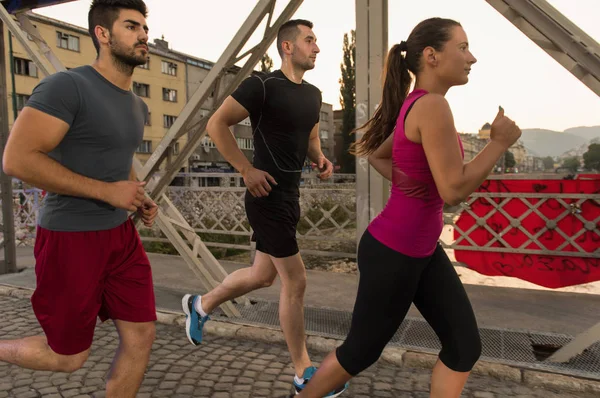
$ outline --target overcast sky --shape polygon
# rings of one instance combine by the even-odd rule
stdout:
[[[545,128],[560,131],[570,127],[600,124],[600,98],[532,42],[494,9],[485,0],[389,0],[389,45],[405,39],[416,24],[426,18],[436,16],[451,18],[460,21],[468,34],[472,52],[479,59],[471,72],[469,85],[454,88],[447,94],[454,113],[456,126],[459,131],[475,133],[485,122],[493,120],[499,105],[504,107],[507,115],[515,120],[523,128]],[[173,49],[213,61],[217,60],[256,3],[251,0],[146,0],[150,13],[148,20],[151,39],[158,38],[163,35]],[[355,27],[355,0],[305,0],[294,17],[312,20],[321,50],[316,68],[305,75],[305,79],[319,87],[323,92],[324,100],[339,108],[339,82],[343,35]],[[549,0],[550,3],[596,40],[600,42],[600,0]],[[38,13],[87,28],[87,12],[92,0],[80,0],[65,4],[38,9]],[[280,61],[276,49],[272,46],[268,54],[275,60],[275,67],[279,67]],[[275,13],[279,15],[287,0],[278,0]]]

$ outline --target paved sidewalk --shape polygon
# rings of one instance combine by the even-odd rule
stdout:
[[[600,302],[600,295],[472,285],[464,286],[473,305],[479,327],[518,330],[526,329],[533,332],[565,334],[575,336],[596,324]],[[198,279],[180,256],[174,256],[149,253],[154,279],[157,308],[173,311],[181,312],[181,296],[186,293],[204,293]],[[356,295],[358,279],[357,275],[351,275],[320,271],[309,270],[305,302],[306,307],[321,308],[326,307],[349,312],[353,310]],[[16,286],[34,289],[36,285],[35,279],[33,251],[32,247],[18,247],[17,252],[17,263],[24,271],[14,274],[0,275],[0,284]],[[276,278],[275,283],[269,288],[257,290],[247,295],[252,298],[274,302],[279,301],[280,281]],[[241,264],[221,262],[228,274],[246,265]],[[408,316],[421,318],[420,313],[412,305]]]
[[[194,347],[189,344],[181,327],[157,323],[157,336],[150,364],[138,397],[206,397],[225,398],[262,397],[286,397],[290,394],[293,371],[289,364],[289,356],[284,346],[237,339],[223,338],[209,335],[200,347]],[[11,365],[0,363],[0,398],[9,397],[21,398],[102,397],[106,374],[119,340],[110,322],[97,327],[93,349],[89,360],[83,368],[71,374],[24,370]],[[411,369],[389,366],[380,363],[373,366],[351,382],[351,388],[342,396],[359,398],[376,397],[428,397],[430,371],[423,369]],[[462,397],[480,398],[509,397],[569,398],[574,397],[592,398],[593,394],[559,392],[527,386],[514,382],[501,381],[491,377],[472,375]],[[0,307],[2,311],[0,321],[0,338],[9,339],[41,333],[28,299],[0,295]],[[322,354],[311,353],[313,361],[318,362],[323,358]]]

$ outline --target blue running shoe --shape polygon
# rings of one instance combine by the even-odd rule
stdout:
[[[317,370],[313,365],[305,370],[303,374],[301,379],[295,376],[293,382],[294,390],[296,395],[300,393],[306,386],[306,385],[310,380]],[[337,388],[326,395],[324,397],[332,398],[337,397],[347,390],[349,384],[348,382],[343,386]]]
[[[202,342],[203,334],[203,327],[206,321],[210,319],[208,315],[203,317],[201,317],[195,309],[195,302],[199,296],[187,294],[182,299],[182,308],[186,316],[186,334],[189,340],[192,344],[197,346]]]

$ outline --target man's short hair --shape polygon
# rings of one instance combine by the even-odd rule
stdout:
[[[305,26],[311,29],[313,28],[313,23],[307,20],[299,19],[290,20],[282,25],[278,31],[277,42],[277,49],[281,58],[283,56],[282,43],[285,41],[295,41],[295,40],[300,32],[299,26]]]
[[[93,0],[89,12],[88,16],[89,32],[97,51],[99,54],[100,45],[94,31],[96,26],[102,26],[110,31],[118,18],[121,9],[126,9],[138,11],[146,18],[148,14],[148,10],[146,5],[143,0]]]

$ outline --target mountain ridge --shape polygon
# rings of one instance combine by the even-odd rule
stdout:
[[[600,138],[600,126],[581,126],[567,129],[562,132],[552,130],[536,128],[522,129],[522,135],[520,139],[527,151],[535,156],[542,157],[550,156],[554,157],[558,157],[573,150],[581,147],[596,138]]]

